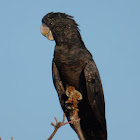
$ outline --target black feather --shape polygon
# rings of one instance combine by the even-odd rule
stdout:
[[[65,102],[67,99],[65,92],[67,86],[73,86],[81,93],[83,97],[82,101],[78,105],[79,112],[78,114],[81,120],[80,121],[82,132],[86,140],[107,140],[107,134],[105,114],[105,107],[104,96],[101,81],[98,70],[94,62],[90,53],[86,48],[79,32],[78,25],[74,20],[73,17],[68,15],[64,13],[53,13],[53,12],[48,14],[43,17],[42,22],[48,26],[51,30],[56,43],[54,54],[53,63],[53,79],[55,87],[58,93],[59,98],[63,111],[65,112],[69,121],[69,112],[66,111]],[[74,130],[76,129],[71,125]]]

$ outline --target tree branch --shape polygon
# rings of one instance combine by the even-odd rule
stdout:
[[[55,129],[54,130],[50,137],[49,136],[48,140],[51,140],[56,133],[59,128],[64,125],[71,123],[75,121],[79,121],[80,119],[72,121],[69,121],[65,123],[65,112],[63,115],[63,121],[62,122],[58,122],[57,118],[55,116],[54,118],[56,122],[56,123],[55,125],[52,121],[51,123],[52,127],[53,125]]]

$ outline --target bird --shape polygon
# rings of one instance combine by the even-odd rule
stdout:
[[[58,12],[50,12],[45,15],[42,19],[42,23],[40,29],[42,34],[50,40],[56,43],[54,51],[54,56],[52,62],[52,76],[54,85],[58,94],[58,97],[62,108],[67,117],[68,121],[74,121],[70,125],[77,134],[80,140],[107,140],[107,129],[105,111],[105,102],[103,89],[101,80],[99,72],[92,55],[88,50],[85,45],[80,34],[79,26],[75,21],[73,16],[64,13]]]

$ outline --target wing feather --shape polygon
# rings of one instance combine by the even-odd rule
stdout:
[[[104,96],[102,86],[102,84],[100,78],[100,76],[98,70],[94,61],[89,61],[84,70],[84,73],[86,81],[87,94],[89,102],[96,117],[99,121],[102,126],[106,129],[105,111],[105,107]]]
[[[60,77],[59,72],[54,61],[53,60],[52,67],[53,75],[53,79],[54,85],[57,91],[60,102],[61,105],[63,110],[65,110],[65,100],[66,96],[64,87]]]

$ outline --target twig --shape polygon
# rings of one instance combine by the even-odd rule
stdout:
[[[74,121],[69,121],[65,123],[65,112],[63,115],[63,121],[62,122],[58,122],[57,118],[55,116],[54,118],[56,122],[56,126],[52,121],[51,123],[52,127],[53,125],[55,129],[54,130],[50,137],[49,136],[48,140],[51,140],[56,133],[59,128],[64,125],[74,122]],[[78,120],[80,119],[76,120],[75,121],[80,121]]]
[[[13,140],[13,137],[11,137],[11,140]],[[0,139],[1,140],[1,136]]]

